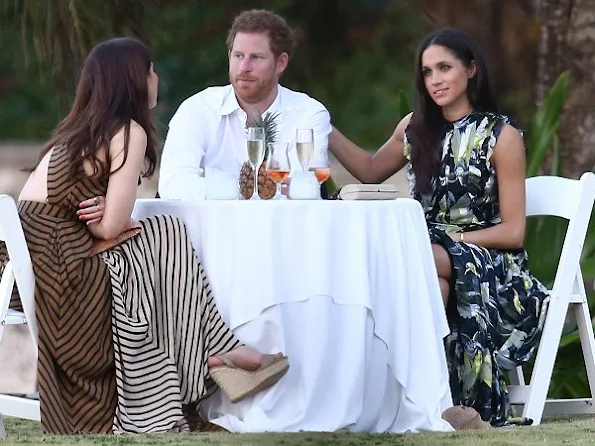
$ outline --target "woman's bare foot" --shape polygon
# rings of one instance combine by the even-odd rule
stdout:
[[[253,348],[246,346],[241,346],[222,355],[228,359],[239,368],[249,371],[257,370],[262,365],[262,354]],[[207,361],[208,367],[213,367],[225,365],[218,357],[210,357]]]

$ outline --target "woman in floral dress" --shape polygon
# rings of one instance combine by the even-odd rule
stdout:
[[[407,165],[407,175],[412,196],[421,203],[424,210],[443,298],[451,331],[445,343],[453,404],[474,408],[483,419],[496,426],[507,423],[510,417],[504,373],[527,361],[534,351],[542,330],[549,300],[547,290],[529,271],[523,243],[525,228],[525,149],[521,134],[506,116],[499,113],[491,92],[486,64],[480,48],[472,38],[458,29],[441,29],[427,36],[418,49],[414,111],[399,122],[393,134],[377,153],[372,155],[362,150],[334,128],[329,143],[331,151],[354,176],[364,183],[380,183]]]

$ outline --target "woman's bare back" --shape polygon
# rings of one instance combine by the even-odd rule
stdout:
[[[53,150],[48,151],[48,152],[30,175],[22,189],[19,197],[19,201],[33,201],[46,203],[48,195],[47,179],[49,163]]]
[[[47,180],[49,164],[54,149],[52,148],[42,159],[35,169],[31,174],[23,187],[19,196],[19,201],[33,201],[46,203],[48,196]],[[86,161],[83,164],[85,172],[88,176],[92,176],[93,172],[93,168],[90,162]],[[105,158],[100,156],[100,159]]]

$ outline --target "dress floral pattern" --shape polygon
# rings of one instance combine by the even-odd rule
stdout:
[[[407,174],[412,195],[423,207],[431,241],[444,247],[453,265],[451,294],[449,300],[448,318],[451,331],[445,342],[453,403],[472,407],[478,411],[482,418],[496,425],[506,424],[510,417],[508,395],[503,373],[529,360],[541,335],[549,300],[548,291],[531,273],[528,267],[526,251],[522,248],[509,250],[490,249],[463,242],[454,242],[446,233],[474,231],[500,224],[497,175],[491,160],[493,150],[502,128],[509,120],[506,116],[475,111],[459,120],[445,125],[442,143],[442,159],[439,176],[433,180],[432,191],[423,195],[415,191],[415,176],[410,163]],[[405,133],[405,155],[410,160],[411,142]]]

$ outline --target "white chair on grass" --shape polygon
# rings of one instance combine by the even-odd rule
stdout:
[[[10,260],[5,267],[0,280],[0,343],[6,325],[17,324],[27,324],[37,353],[38,330],[35,313],[34,292],[35,283],[31,260],[14,199],[7,195],[0,195],[0,241],[5,242]],[[40,407],[39,400],[11,395],[0,394],[0,439],[6,435],[2,419],[4,415],[33,420],[40,420]],[[23,312],[16,311],[8,308],[15,283],[22,303]]]
[[[583,174],[579,180],[550,176],[533,177],[526,180],[526,216],[558,216],[569,221],[552,289],[550,291],[550,303],[543,332],[536,354],[530,383],[525,382],[521,366],[510,372],[511,385],[509,391],[511,405],[523,405],[522,416],[533,419],[533,425],[541,424],[542,415],[561,414],[595,413],[595,341],[589,307],[580,267],[580,259],[595,198],[595,174],[589,172]],[[573,310],[577,322],[590,391],[589,398],[565,399],[546,399],[565,319],[570,306]]]

